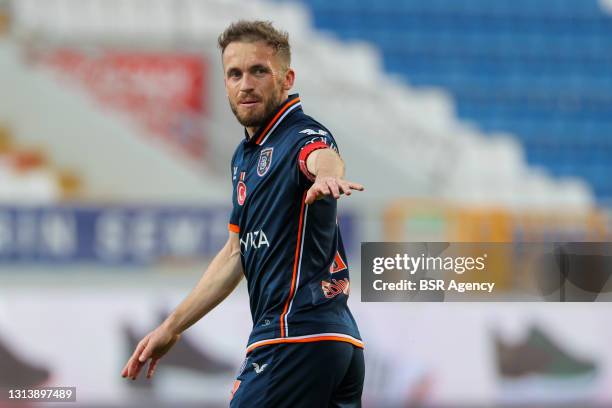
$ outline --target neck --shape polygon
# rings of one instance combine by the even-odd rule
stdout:
[[[257,127],[246,127],[247,133],[249,135],[249,139],[256,133],[259,128]]]

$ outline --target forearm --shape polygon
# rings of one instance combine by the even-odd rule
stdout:
[[[174,333],[179,334],[191,326],[209,312],[228,296],[233,291],[240,281],[243,275],[239,249],[233,249],[228,243],[215,257],[198,283],[191,292],[181,303],[176,309],[166,320],[163,324]]]
[[[311,151],[306,160],[306,169],[303,169],[303,159],[300,159],[300,169],[313,184],[308,190],[305,199],[305,204],[311,204],[322,197],[331,195],[337,200],[342,194],[351,195],[351,190],[363,191],[364,187],[362,185],[344,180],[344,163],[338,154],[334,150],[327,148]]]
[[[309,171],[316,177],[344,177],[344,163],[337,153],[331,149],[322,149],[314,152],[307,158],[307,166]]]

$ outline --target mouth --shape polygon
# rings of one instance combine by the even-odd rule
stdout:
[[[252,100],[246,100],[239,102],[239,105],[249,107],[249,106],[253,106],[261,102],[258,100],[254,100],[254,99]]]

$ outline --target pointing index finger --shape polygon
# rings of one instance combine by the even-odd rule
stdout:
[[[354,190],[360,191],[364,191],[364,186],[358,183],[349,182],[349,187]]]

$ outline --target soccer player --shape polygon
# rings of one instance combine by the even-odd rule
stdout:
[[[246,350],[246,358],[231,391],[230,407],[360,407],[364,375],[363,345],[357,326],[347,305],[350,286],[347,261],[336,217],[337,199],[343,194],[350,195],[353,190],[363,190],[363,186],[343,179],[344,167],[335,141],[328,129],[303,112],[300,96],[287,94],[294,84],[295,72],[290,67],[290,49],[287,33],[278,31],[269,22],[240,21],[230,25],[219,37],[225,84],[230,106],[238,121],[245,127],[244,138],[232,157],[233,207],[229,222],[229,238],[191,293],[162,324],[142,339],[122,371],[123,377],[135,379],[148,361],[147,377],[152,377],[161,358],[179,339],[181,333],[204,316],[231,293],[245,275],[247,282],[253,326]]]

